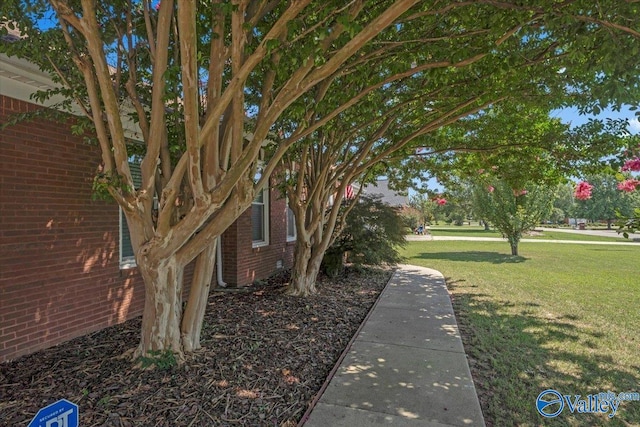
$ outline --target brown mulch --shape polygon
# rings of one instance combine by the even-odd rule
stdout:
[[[286,274],[273,278],[250,289],[211,293],[202,333],[202,349],[188,356],[184,364],[166,366],[160,363],[148,369],[136,368],[127,354],[139,341],[140,317],[124,323],[0,365],[0,426],[26,426],[40,408],[63,398],[79,405],[81,426],[296,426],[390,277],[391,271],[375,270],[356,271],[348,269],[344,276],[336,279],[321,278],[318,284],[319,294],[307,299],[283,295]]]

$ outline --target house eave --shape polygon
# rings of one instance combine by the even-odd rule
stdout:
[[[15,57],[10,57],[0,53],[0,95],[7,96],[18,100],[36,104],[46,107],[53,107],[65,99],[60,95],[56,95],[48,99],[42,103],[38,103],[30,97],[32,94],[40,90],[46,90],[55,88],[56,84],[47,73],[43,72],[33,63],[27,60]],[[141,132],[139,126],[129,118],[123,116],[122,120],[125,131],[126,137],[133,140],[141,140]],[[71,114],[80,115],[84,114],[78,105]]]

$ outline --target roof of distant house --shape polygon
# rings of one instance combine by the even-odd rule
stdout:
[[[370,195],[376,195],[381,197],[381,201],[391,206],[404,206],[408,205],[408,196],[400,194],[397,192],[389,188],[389,181],[385,179],[380,179],[382,180],[377,180],[375,184],[369,184],[364,188],[363,193]]]

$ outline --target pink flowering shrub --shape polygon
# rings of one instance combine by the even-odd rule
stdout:
[[[632,179],[628,179],[618,183],[617,188],[620,190],[627,192],[633,192],[638,187],[640,187],[640,180]]]
[[[488,187],[488,191],[489,193],[493,193],[495,189],[496,188],[490,185]]]
[[[622,168],[622,171],[640,171],[640,157],[635,157],[637,158],[630,159],[626,161]]]
[[[591,198],[591,192],[594,186],[585,181],[582,181],[577,184],[574,195],[576,199],[581,200],[587,200]]]

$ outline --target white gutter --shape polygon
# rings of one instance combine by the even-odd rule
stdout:
[[[216,263],[217,283],[219,287],[225,288],[228,286],[226,282],[223,281],[222,274],[222,254],[221,241],[222,237],[220,235],[216,240]]]

